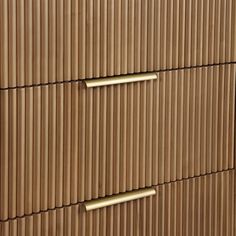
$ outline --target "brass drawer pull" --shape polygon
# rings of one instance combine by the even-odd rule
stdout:
[[[104,86],[121,84],[128,83],[139,82],[144,81],[157,79],[157,73],[145,73],[141,74],[129,75],[123,76],[119,76],[107,78],[101,79],[88,79],[84,81],[85,83],[87,88],[90,88]]]
[[[88,201],[87,200],[84,204],[86,211],[89,211],[106,207],[126,202],[143,198],[154,195],[156,194],[156,190],[152,188],[147,188],[145,189],[135,190],[135,191],[123,193],[99,199]]]

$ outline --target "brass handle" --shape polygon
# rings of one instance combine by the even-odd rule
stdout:
[[[119,76],[107,78],[99,79],[88,79],[84,81],[86,85],[87,88],[90,88],[104,86],[121,84],[128,83],[139,82],[144,81],[157,79],[157,73],[145,73],[141,74],[129,75],[123,76]]]
[[[138,199],[143,198],[154,195],[156,194],[156,190],[152,188],[145,188],[147,189],[142,189],[130,192],[123,193],[99,199],[88,201],[87,200],[84,204],[86,211],[89,211],[102,208],[109,206],[118,204]]]

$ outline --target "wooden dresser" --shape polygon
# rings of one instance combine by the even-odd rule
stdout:
[[[0,236],[236,236],[235,144],[236,54],[236,0],[0,0]]]

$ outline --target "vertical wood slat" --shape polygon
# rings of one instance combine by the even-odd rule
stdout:
[[[89,0],[51,1],[47,0],[33,1],[2,0],[0,4],[0,88],[14,87],[83,79],[160,70],[231,62],[236,62],[236,18],[235,14],[236,6],[235,0],[172,0],[168,1],[160,0],[131,0],[127,1],[121,0]]]
[[[94,88],[86,88],[83,82],[76,82],[18,89],[0,90],[1,99],[0,112],[1,121],[0,125],[1,175],[0,194],[1,220],[76,203],[82,201],[149,186],[234,168],[234,125],[235,107],[234,103],[235,95],[235,65],[225,65],[164,72],[159,72],[157,80]]]
[[[226,171],[220,173],[179,181],[155,187],[157,195],[147,198],[88,212],[84,211],[82,204],[80,204],[50,211],[4,222],[0,222],[0,236],[47,235],[73,235],[78,234],[82,236],[97,235],[118,235],[154,235],[163,236],[170,235],[177,236],[194,235],[211,236],[215,235],[224,236],[233,236],[235,232],[231,224],[234,220],[234,181],[235,171]]]

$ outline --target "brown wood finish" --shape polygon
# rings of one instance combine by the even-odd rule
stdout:
[[[65,236],[73,236],[77,235],[84,236],[109,236],[113,235],[128,236],[187,236],[191,235],[212,236],[235,236],[233,224],[234,220],[234,171],[223,172],[171,183],[155,187],[158,195],[146,198],[89,212],[85,212],[82,204],[72,206],[53,210],[0,223],[0,236]]]
[[[76,82],[18,89],[0,90],[0,201],[0,219],[2,220],[68,205],[91,199],[135,189],[161,184],[168,182],[234,168],[235,76],[235,65],[225,65],[173,71],[158,73],[158,80],[95,88],[86,88],[83,82]]]
[[[161,69],[177,68],[231,62],[236,62],[236,0],[230,0],[108,0],[0,0],[0,88],[68,81],[81,79],[160,70]]]

